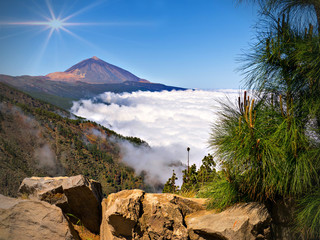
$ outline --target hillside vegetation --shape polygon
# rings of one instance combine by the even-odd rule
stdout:
[[[23,178],[34,176],[49,176],[74,175],[81,174],[101,182],[104,194],[107,194],[125,189],[140,188],[146,188],[142,177],[136,176],[133,170],[121,163],[120,151],[117,141],[128,141],[136,145],[147,144],[138,138],[124,137],[95,123],[74,116],[70,120],[71,114],[64,110],[29,96],[4,84],[0,83],[0,193],[9,196],[16,196],[17,190]]]

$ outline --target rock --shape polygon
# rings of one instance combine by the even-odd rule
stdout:
[[[185,218],[186,223],[189,233],[190,239],[193,240],[212,239],[219,240],[262,240],[271,238],[270,230],[271,218],[266,207],[263,204],[253,203],[247,204],[239,204],[224,211],[219,213],[212,211],[201,211],[190,215]]]
[[[67,240],[78,239],[78,237],[74,231],[70,230],[68,222],[65,218],[60,208],[45,202],[39,201],[15,199],[0,195],[0,240],[19,239],[23,240],[36,239],[49,240],[53,239],[58,240],[63,239]]]
[[[181,200],[182,198],[172,194],[146,194],[146,195],[143,201],[143,214],[140,220],[140,227],[143,233],[141,237],[145,239],[175,239],[188,240],[188,232],[186,227],[184,223],[184,218],[185,214],[189,214],[202,208],[193,203],[193,205],[198,207],[196,209],[192,209],[191,206],[187,206],[186,201]]]
[[[126,190],[114,194],[110,194],[107,199],[104,199],[102,203],[102,223],[100,233],[100,239],[104,240],[133,239],[188,239],[188,232],[184,222],[185,215],[204,209],[204,200],[196,200],[196,201],[171,194],[149,194],[139,190]]]
[[[90,180],[81,175],[70,177],[56,177],[52,178],[48,177],[33,177],[24,179],[19,189],[19,195],[31,199],[35,199],[48,202],[48,203],[53,204],[61,208],[64,213],[70,216],[71,214],[77,217],[86,228],[95,233],[99,233],[101,218],[101,207],[102,193],[101,184],[93,180]]]
[[[100,230],[100,240],[110,240],[123,239],[130,238],[138,224],[139,219],[142,214],[142,199],[145,193],[141,190],[125,190],[120,192],[109,195],[108,198],[102,201],[102,222]]]

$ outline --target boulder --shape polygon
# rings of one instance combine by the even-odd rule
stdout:
[[[191,240],[213,239],[218,240],[262,240],[271,239],[270,228],[271,222],[271,218],[266,207],[262,204],[256,203],[250,203],[246,204],[238,204],[222,212],[218,213],[214,211],[202,211],[189,215],[185,219],[189,234]]]
[[[188,231],[184,222],[184,217],[187,215],[204,209],[204,199],[199,199],[194,201],[190,199],[181,197],[173,194],[150,194],[140,190],[126,190],[114,194],[110,194],[107,199],[104,199],[102,203],[102,223],[100,233],[100,239],[104,240],[133,239],[188,239]]]
[[[194,201],[172,194],[146,194],[143,200],[143,213],[139,221],[140,228],[142,233],[140,237],[143,239],[173,239],[188,240],[188,231],[186,227],[184,219],[186,215],[190,214],[197,211],[204,209],[204,205]]]
[[[125,190],[120,192],[109,195],[107,199],[103,199],[102,204],[102,222],[100,230],[100,240],[109,240],[126,239],[132,237],[132,233],[136,231],[138,224],[139,219],[142,214],[142,200],[144,196],[145,192],[141,190]]]
[[[60,208],[45,202],[39,201],[16,199],[0,195],[0,240],[19,239],[23,240],[36,239],[50,240],[53,239],[58,240],[63,239],[65,240],[78,239],[77,235],[65,218]],[[69,228],[69,224],[71,228]]]
[[[33,177],[24,179],[19,189],[19,195],[31,199],[45,201],[51,204],[53,204],[61,208],[63,212],[69,216],[74,216],[81,221],[81,222],[86,228],[95,233],[99,233],[101,218],[101,207],[102,193],[101,184],[93,180],[90,180],[81,175],[70,177]]]

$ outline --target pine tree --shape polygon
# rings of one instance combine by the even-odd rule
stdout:
[[[245,55],[243,69],[246,76],[246,87],[254,89],[255,96],[251,99],[245,92],[243,98],[239,97],[237,107],[230,104],[222,104],[223,109],[220,113],[220,122],[216,123],[212,129],[211,144],[220,165],[226,174],[226,180],[210,189],[213,198],[224,195],[220,192],[230,192],[236,201],[241,198],[250,201],[257,201],[273,203],[280,199],[284,201],[288,200],[297,202],[296,223],[304,239],[320,239],[320,143],[320,34],[320,0],[255,0],[261,4],[264,20],[267,24],[266,28],[261,29],[257,37],[257,42],[249,53]],[[296,21],[294,12],[302,14],[301,19],[308,21],[308,25]],[[317,20],[312,22],[311,15],[316,15]],[[271,15],[282,13],[278,19]]]
[[[183,173],[183,185],[182,183],[181,190],[184,191],[188,191],[198,189],[198,181],[197,176],[198,174],[196,169],[196,165],[194,163],[193,165],[188,168],[190,169],[186,169],[182,171]]]
[[[245,2],[251,2],[260,4],[262,14],[268,14],[271,12],[278,14],[285,14],[290,15],[291,20],[295,22],[297,25],[313,23],[318,27],[318,32],[320,33],[320,0],[236,0],[240,3]]]
[[[206,183],[211,181],[215,178],[216,174],[215,165],[216,167],[216,165],[211,154],[209,154],[202,159],[202,164],[197,172],[198,179],[198,183],[202,186]]]
[[[163,189],[163,193],[176,193],[178,189],[178,186],[176,186],[176,181],[178,178],[177,179],[176,174],[174,170],[173,171],[172,175],[165,184]]]

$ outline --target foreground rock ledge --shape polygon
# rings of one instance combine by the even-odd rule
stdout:
[[[19,195],[34,200],[42,200],[60,207],[65,214],[71,214],[77,217],[86,228],[95,233],[99,233],[101,220],[101,207],[102,193],[101,184],[93,180],[90,180],[80,174],[76,176],[68,177],[33,177],[24,179],[19,189]]]
[[[143,240],[163,239],[188,240],[202,240],[206,239],[215,240],[265,240],[270,239],[270,230],[271,218],[265,206],[261,204],[253,203],[237,205],[223,212],[219,213],[212,211],[206,211],[204,208],[205,199],[192,199],[186,198],[172,194],[150,194],[140,190],[126,190],[114,194],[110,194],[102,203],[102,221],[100,233],[100,239],[105,240],[144,239]]]
[[[202,211],[189,215],[185,219],[191,240],[209,239],[224,240],[262,240],[271,239],[271,234],[270,230],[271,218],[266,208],[263,204],[253,203],[246,204],[239,204],[228,209],[220,213],[216,213],[212,211]]]
[[[204,199],[198,199],[192,200],[171,194],[150,194],[140,190],[126,190],[114,194],[110,194],[107,199],[104,199],[102,203],[103,218],[100,233],[100,239],[107,240],[130,239],[175,239],[188,240],[188,232],[184,220],[185,216],[194,212],[199,211],[204,209]]]
[[[39,201],[25,200],[16,199],[0,195],[0,239],[15,239],[28,240],[32,239],[53,240],[64,240],[79,239],[75,232],[73,232],[74,236],[72,235],[67,221],[64,217],[61,209],[48,203]]]

